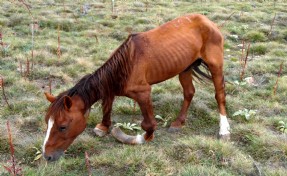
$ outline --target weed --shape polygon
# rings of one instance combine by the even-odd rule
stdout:
[[[255,116],[255,115],[257,111],[258,110],[254,110],[242,109],[244,110],[239,110],[237,111],[232,115],[233,117],[238,116],[242,117],[247,121],[248,121]]]
[[[275,56],[278,57],[286,57],[287,55],[287,51],[284,51],[280,49],[273,49],[273,51],[272,49],[270,53]]]
[[[285,133],[287,133],[287,123],[283,121],[279,121],[278,124],[277,128],[280,132]]]
[[[245,68],[246,70],[248,56],[250,48],[250,44],[249,42],[247,49],[245,59],[241,58],[244,60],[241,60],[241,64],[242,62],[241,66],[242,68],[240,76],[240,80],[242,81],[245,73]],[[243,48],[244,46],[244,41],[243,43]]]
[[[283,65],[283,61],[280,65],[280,67],[277,77],[276,82],[273,89],[273,94],[276,95],[276,91],[278,86],[278,81],[280,76],[282,72]]]
[[[132,130],[130,131],[136,130],[140,130],[142,129],[138,126],[136,125],[138,124],[132,123],[117,123],[113,126],[117,127],[121,127],[127,130]]]
[[[220,28],[224,27],[225,23],[232,17],[233,14],[234,16],[235,12],[232,12],[224,22],[220,25],[219,24],[219,28]]]
[[[161,117],[163,116],[157,115],[156,114],[155,118],[161,120],[163,122],[162,127],[166,127],[168,123],[171,119],[171,117],[165,118]]]
[[[8,102],[8,100],[5,93],[4,84],[4,80],[2,76],[0,76],[0,88],[2,88],[2,94],[7,105],[9,109],[13,109],[12,108]]]
[[[269,36],[272,32],[272,31],[274,24],[276,16],[276,13],[275,13],[271,24],[270,27],[270,29],[267,36],[268,38]]]
[[[264,33],[256,31],[250,31],[244,35],[244,39],[252,42],[263,42],[267,40],[267,38]]]
[[[253,44],[250,49],[250,52],[257,55],[263,55],[267,53],[268,51],[268,47],[264,44],[260,43],[256,44],[258,43],[254,44]]]
[[[88,175],[91,176],[92,175],[91,170],[90,161],[89,156],[87,152],[85,152],[85,158],[86,166],[88,171]]]
[[[38,161],[42,156],[42,154],[41,149],[36,148],[38,147],[34,147],[32,148],[36,150],[35,154],[35,158],[34,158],[33,162]]]
[[[10,154],[11,158],[9,162],[11,163],[11,166],[8,166],[2,165],[6,170],[7,171],[14,176],[18,175],[22,175],[21,172],[22,172],[22,168],[21,168],[17,166],[17,162],[15,156],[15,151],[14,146],[12,140],[12,135],[11,133],[9,121],[8,120],[6,124],[9,138]]]
[[[111,1],[104,0],[100,2],[84,1],[58,0],[14,1],[0,1],[0,56],[0,75],[4,78],[6,95],[13,110],[10,110],[0,89],[0,165],[12,165],[6,162],[9,158],[9,139],[4,137],[7,118],[15,125],[15,136],[12,141],[15,146],[15,156],[20,160],[24,175],[43,175],[47,176],[64,175],[89,175],[85,153],[87,151],[92,175],[261,175],[284,175],[286,171],[286,129],[284,136],[277,127],[280,120],[286,124],[286,86],[287,80],[285,74],[285,61],[279,79],[278,75],[279,67],[287,55],[285,50],[287,39],[286,20],[287,4],[282,1],[276,1],[276,7],[269,1],[197,1],[193,0],[177,1],[115,1],[114,14],[111,9]],[[258,110],[254,118],[250,118],[247,123],[244,115],[231,117],[231,143],[218,141],[215,136],[219,123],[216,100],[214,98],[214,86],[194,84],[196,90],[185,125],[179,133],[171,134],[165,131],[171,120],[175,119],[179,113],[183,98],[182,89],[177,77],[151,87],[154,112],[162,117],[156,119],[159,124],[153,141],[140,146],[126,146],[117,142],[109,135],[102,138],[95,137],[91,129],[102,120],[102,111],[100,102],[94,105],[87,123],[86,131],[80,135],[65,153],[65,157],[54,163],[48,164],[41,159],[32,162],[39,157],[46,127],[43,117],[50,103],[44,99],[42,85],[55,95],[71,87],[78,79],[103,65],[110,55],[130,33],[143,32],[154,28],[181,15],[191,13],[199,13],[204,14],[219,26],[225,39],[224,74],[230,84],[226,85],[227,94],[226,98],[227,112],[231,115],[244,107]],[[130,99],[120,97],[113,103],[112,123],[140,124],[142,120],[140,108]],[[240,79],[245,62],[249,41],[251,43],[243,78]],[[245,79],[247,75],[255,80],[256,85],[249,86]],[[278,82],[276,95],[273,94],[277,76]],[[8,173],[0,166],[0,172]],[[137,130],[125,132],[136,134]],[[49,78],[53,79],[50,87]],[[60,49],[61,57],[57,54]],[[30,68],[29,74],[24,78]]]
[[[286,30],[282,32],[281,36],[286,42],[287,40],[287,30]]]
[[[234,83],[234,85],[241,86],[243,86],[247,84],[247,82],[245,81],[240,81],[236,80],[232,83]]]
[[[61,48],[60,37],[60,27],[58,24],[58,38],[57,42],[58,40],[57,51],[57,55],[60,60],[62,54],[61,52]]]

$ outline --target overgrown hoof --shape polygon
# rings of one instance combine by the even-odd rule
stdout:
[[[226,141],[230,141],[230,134],[221,135],[219,134],[218,136],[220,140]]]
[[[102,137],[104,136],[109,132],[105,131],[104,131],[96,127],[96,128],[93,129],[93,131],[97,136]]]
[[[116,138],[119,141],[125,144],[129,144],[134,145],[141,144],[145,143],[144,133],[143,135],[132,136],[128,135],[121,131],[122,130],[118,127],[114,127],[111,132],[112,136]]]
[[[179,132],[183,130],[182,129],[181,127],[174,127],[170,126],[168,130],[168,132],[173,133]]]

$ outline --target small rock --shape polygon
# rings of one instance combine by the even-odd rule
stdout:
[[[145,7],[145,4],[141,2],[134,2],[134,6],[137,7]]]
[[[257,85],[255,81],[254,77],[247,77],[244,79],[248,85],[252,86],[256,86]]]

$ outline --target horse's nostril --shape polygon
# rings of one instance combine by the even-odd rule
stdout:
[[[53,157],[48,155],[44,154],[44,158],[48,161],[52,161]]]

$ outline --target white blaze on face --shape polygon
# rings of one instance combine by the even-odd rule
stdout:
[[[220,129],[219,134],[221,135],[225,135],[230,134],[229,129],[230,131],[230,126],[227,120],[226,116],[220,114]]]
[[[48,127],[45,139],[43,145],[43,153],[45,153],[45,147],[50,135],[51,130],[54,124],[54,118],[52,117],[50,117],[48,123]]]

